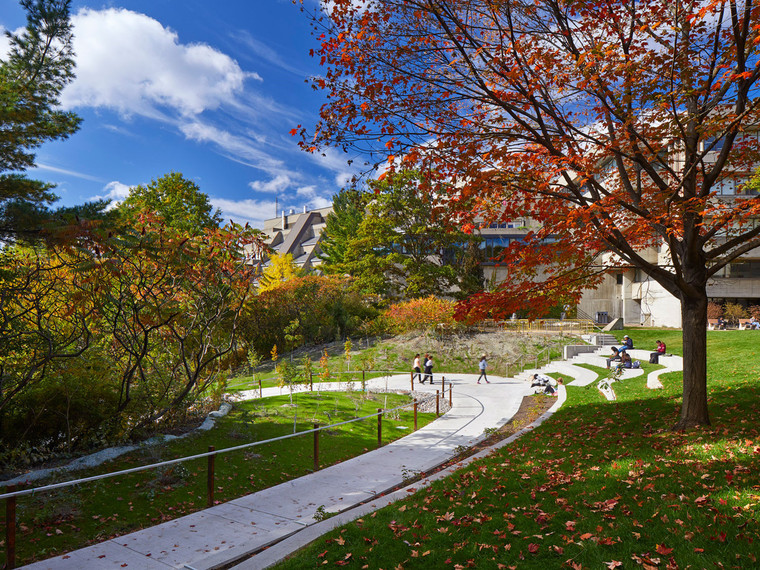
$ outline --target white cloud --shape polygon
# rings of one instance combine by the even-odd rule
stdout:
[[[188,139],[200,142],[210,142],[218,146],[234,160],[271,173],[283,171],[283,162],[257,147],[255,139],[234,134],[210,124],[197,121],[183,123],[179,125],[180,130]]]
[[[252,77],[260,79],[257,75],[244,72],[233,58],[205,44],[181,44],[176,33],[146,15],[123,9],[94,10],[85,8],[72,17],[75,37],[74,42],[77,63],[76,78],[62,93],[62,103],[66,108],[87,107],[103,107],[116,110],[125,115],[135,114],[155,118],[165,118],[176,113],[182,116],[190,116],[218,108],[225,103],[232,102],[243,90],[245,79]]]
[[[238,201],[216,198],[210,198],[210,202],[215,208],[219,208],[222,212],[225,221],[231,219],[237,223],[243,224],[248,223],[252,226],[259,228],[263,227],[263,221],[275,217],[275,203],[272,201],[261,201],[249,199]]]
[[[114,208],[129,195],[130,189],[131,187],[118,181],[110,181],[104,188],[104,195],[92,196],[92,200],[97,200],[104,199],[111,200],[111,204],[109,205],[109,209]]]
[[[38,163],[35,166],[37,169],[49,171],[86,180],[98,182],[104,182],[104,180],[98,177],[83,173],[61,168],[50,165]]]
[[[293,184],[291,177],[285,174],[280,174],[266,182],[260,181],[253,181],[248,184],[254,191],[266,193],[281,193]]]

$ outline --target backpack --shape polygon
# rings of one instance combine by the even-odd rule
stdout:
[[[636,360],[637,361],[633,361],[632,366],[632,368],[640,368],[640,361]]]

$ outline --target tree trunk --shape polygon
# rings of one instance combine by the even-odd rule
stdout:
[[[681,303],[683,334],[683,400],[680,420],[673,428],[679,430],[710,424],[707,402],[706,359],[707,301],[706,290],[702,286],[698,296],[683,296]]]

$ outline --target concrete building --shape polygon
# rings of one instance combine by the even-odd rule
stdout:
[[[622,267],[610,269],[603,282],[597,289],[585,292],[578,306],[579,314],[586,314],[601,324],[622,317],[626,325],[635,325],[680,328],[682,324],[680,301],[640,269]],[[727,266],[709,281],[707,287],[708,298],[715,303],[729,302],[745,306],[760,305],[760,247],[748,252]],[[749,195],[758,194],[755,190],[744,185],[752,175],[752,171],[745,170],[730,173],[715,185],[716,195],[714,200],[727,201],[745,199]],[[642,255],[648,261],[663,267],[670,267],[670,259],[664,247],[647,249]],[[722,147],[722,141],[707,140],[702,143],[713,149],[705,154],[705,161],[713,160]],[[737,142],[750,142],[746,139],[759,137],[760,133],[754,131],[742,134]],[[610,262],[612,254],[604,254],[601,263]],[[678,169],[679,154],[674,152],[674,165]],[[602,169],[602,175],[612,169]],[[611,267],[617,264],[608,263]]]
[[[265,221],[261,229],[269,236],[266,242],[278,255],[291,254],[295,263],[299,268],[316,269],[321,263],[319,242],[326,222],[327,215],[332,211],[332,207],[326,207],[320,209],[295,213],[292,209],[288,214],[284,210],[281,215]],[[262,267],[266,265],[267,260],[260,260]]]

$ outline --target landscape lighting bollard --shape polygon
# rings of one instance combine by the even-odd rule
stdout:
[[[214,503],[214,474],[215,454],[212,454],[207,457],[207,506],[212,507]],[[211,452],[215,451],[215,446],[209,446],[208,451]]]
[[[418,402],[416,398],[414,400],[414,431],[417,431],[418,427]]]
[[[383,410],[381,409],[377,409],[378,414],[377,419],[377,424],[378,444],[378,448],[381,447],[382,443],[382,414]]]
[[[5,546],[6,556],[6,563],[4,568],[11,569],[15,569],[15,553],[16,531],[16,496],[6,499],[6,542]],[[10,493],[16,491],[16,485],[9,485],[6,490]]]
[[[313,425],[315,430],[314,433],[314,471],[318,471],[319,467],[319,424],[315,423]]]

